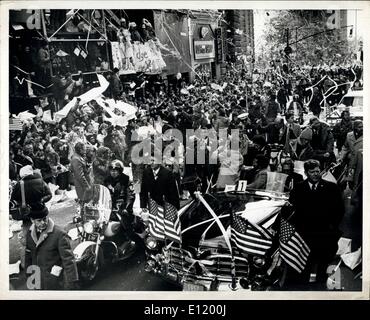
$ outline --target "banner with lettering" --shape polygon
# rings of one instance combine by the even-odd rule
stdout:
[[[139,42],[135,42],[131,44],[132,50],[132,54],[129,56],[127,56],[127,50],[123,49],[121,43],[115,42],[111,42],[112,50],[113,66],[119,69],[119,74],[129,74],[134,73],[143,72],[147,74],[157,74],[161,73],[166,66],[161,53],[155,41],[151,40],[144,43]]]

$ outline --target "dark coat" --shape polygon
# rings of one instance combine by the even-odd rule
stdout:
[[[334,147],[334,138],[333,133],[331,129],[328,125],[324,123],[320,123],[320,125],[316,134],[314,133],[312,137],[311,145],[316,153],[320,155],[326,153],[326,152],[333,153]]]
[[[49,223],[47,229],[41,233],[38,241],[34,224],[28,231],[26,239],[26,256],[25,263],[26,271],[28,266],[33,265],[39,267],[41,272],[41,289],[46,290],[57,290],[63,288],[63,281],[68,286],[78,280],[78,273],[72,250],[70,244],[68,235],[61,229],[53,224],[55,223],[49,218]],[[55,266],[63,267],[62,274],[58,277],[50,273],[54,265]]]
[[[12,160],[10,160],[9,163],[9,179],[12,180],[17,180],[17,179],[21,165]]]
[[[114,99],[118,99],[121,94],[123,89],[122,84],[119,78],[115,73],[111,78],[110,81],[111,97]]]
[[[290,193],[290,202],[293,206],[295,212],[290,220],[309,247],[311,251],[311,256],[322,262],[329,262],[334,256],[337,250],[337,245],[340,235],[339,225],[344,215],[344,202],[340,190],[336,184],[324,180],[320,180],[316,191],[312,191],[307,179],[302,182],[297,184]]]
[[[288,102],[288,98],[287,94],[285,90],[281,88],[281,89],[278,90],[277,95],[277,99],[278,103],[282,104],[286,104]]]
[[[299,125],[293,122],[289,129],[289,138],[288,136],[289,141],[293,139],[297,139],[299,136],[301,132],[301,129]],[[288,130],[288,126],[286,125],[284,125],[283,132],[279,142],[284,145],[286,141],[287,132]]]
[[[112,197],[112,204],[115,208],[117,204],[121,205],[122,203],[124,206],[128,204],[129,188],[129,178],[126,174],[122,173],[116,178],[111,177],[110,175],[105,179],[104,184],[106,186],[110,189]]]
[[[270,120],[270,121],[276,118],[278,113],[282,112],[281,111],[279,104],[276,102],[271,100],[267,102],[266,111],[266,115],[265,113],[266,118]]]
[[[353,122],[350,120],[347,121],[343,119],[341,121],[334,126],[333,131],[334,138],[336,139],[338,151],[340,152],[344,144],[348,133],[352,131]]]
[[[46,202],[50,200],[52,196],[50,189],[41,177],[37,174],[33,174],[23,178],[24,183],[25,195],[25,202],[32,207],[33,204],[37,204],[42,202]],[[11,196],[11,200],[17,201],[18,204],[21,204],[21,192],[20,183],[18,182],[15,186]]]
[[[91,187],[91,184],[89,172],[87,167],[86,162],[82,157],[76,154],[74,154],[71,160],[71,168],[74,178],[74,183],[77,195],[79,200],[84,200],[85,195],[85,191]]]
[[[273,122],[268,122],[266,125],[262,126],[260,125],[257,127],[259,132],[261,133],[265,133],[267,134],[267,138],[266,141],[268,144],[279,143],[281,126],[279,123]]]
[[[334,136],[332,131],[330,127],[324,123],[320,123],[320,126],[318,132],[313,134],[312,138],[311,145],[314,151],[313,159],[317,159],[323,165],[326,163],[336,162],[336,158],[334,152]],[[329,158],[324,157],[325,152],[330,154]]]
[[[310,111],[312,111],[314,115],[316,115],[320,114],[321,110],[321,102],[323,98],[322,94],[318,91],[316,91],[313,95],[313,96],[308,107]]]
[[[313,159],[314,155],[314,151],[309,143],[304,149],[298,142],[296,145],[296,148],[293,153],[292,158],[294,160],[305,161],[311,159]]]
[[[288,175],[288,176],[285,183],[284,192],[290,192],[297,184],[302,182],[303,181],[303,177],[301,174],[294,172],[293,172]]]
[[[141,190],[140,197],[141,208],[147,208],[148,204],[149,196],[159,204],[162,205],[164,204],[164,198],[168,202],[173,205],[178,209],[180,208],[179,194],[178,189],[175,178],[171,171],[161,166],[156,180],[155,181],[153,171],[149,165],[148,167],[144,169],[142,180]]]
[[[94,184],[99,184],[104,185],[104,182],[105,180],[109,175],[108,161],[104,160],[104,159],[97,158],[93,161],[92,168],[93,170]]]

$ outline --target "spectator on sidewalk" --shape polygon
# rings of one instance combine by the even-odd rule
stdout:
[[[68,235],[62,229],[58,227],[48,215],[50,211],[43,205],[39,204],[33,206],[30,217],[32,224],[27,234],[26,243],[26,271],[28,266],[36,266],[40,268],[40,282],[35,281],[35,289],[44,290],[57,290],[66,289],[64,290],[78,289],[78,273],[76,264]]]
[[[19,174],[21,180],[15,185],[12,192],[11,201],[14,201],[20,206],[22,202],[21,187],[21,181],[24,183],[24,188],[25,204],[31,206],[31,214],[32,212],[32,207],[48,202],[52,198],[52,194],[49,187],[46,183],[42,178],[40,174],[34,171],[31,165],[28,165],[21,168]],[[22,233],[21,244],[25,247],[26,235],[28,230],[31,225],[31,221],[29,217],[25,216],[22,221]],[[24,268],[24,250],[21,254],[21,264]]]

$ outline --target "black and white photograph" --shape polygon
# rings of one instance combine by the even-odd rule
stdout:
[[[15,297],[21,292],[29,300],[34,293],[78,292],[82,295],[95,292],[108,296],[110,292],[146,292],[148,297],[165,295],[171,299],[192,293],[226,294],[229,299],[265,294],[293,297],[302,293],[323,297],[338,293],[368,300],[369,284],[366,280],[366,220],[366,182],[363,188],[363,136],[366,132],[368,111],[363,108],[368,85],[364,66],[370,21],[369,2],[337,2],[329,1],[283,2],[273,1],[251,6],[247,1],[221,2],[213,1],[113,2],[36,2],[4,2],[2,9],[2,29],[1,166],[1,216],[2,278],[6,277],[1,296]]]

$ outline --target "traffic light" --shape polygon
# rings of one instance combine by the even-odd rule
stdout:
[[[293,51],[291,47],[289,45],[285,47],[284,52],[286,55],[290,55],[292,52]]]

